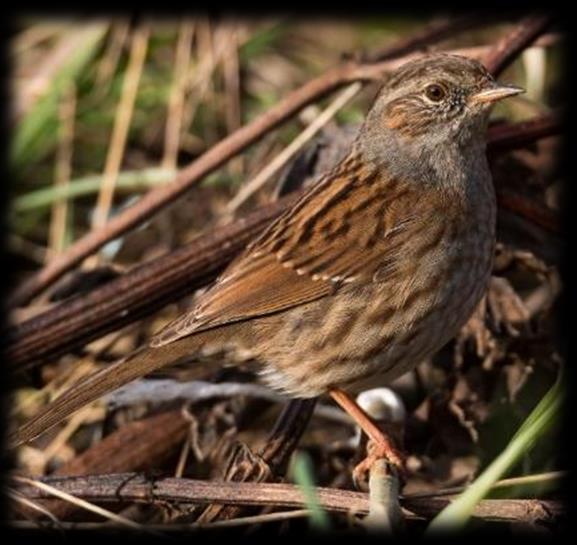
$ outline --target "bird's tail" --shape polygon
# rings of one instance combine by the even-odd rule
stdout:
[[[63,420],[87,404],[116,389],[134,380],[161,368],[175,363],[183,358],[195,354],[204,343],[206,335],[200,334],[191,336],[170,344],[155,348],[146,346],[137,350],[115,363],[86,377],[74,385],[23,425],[10,437],[10,443],[16,446],[28,442]],[[192,366],[198,369],[198,376],[204,375],[207,371],[206,365]]]

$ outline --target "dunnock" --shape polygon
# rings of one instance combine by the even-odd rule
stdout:
[[[489,110],[496,101],[523,91],[517,87],[499,85],[479,62],[458,56],[433,55],[405,64],[390,76],[378,95],[348,155],[259,236],[198,300],[194,309],[167,326],[144,347],[120,361],[82,380],[17,431],[17,442],[29,441],[85,404],[126,383],[162,367],[198,357],[226,353],[227,362],[251,361],[267,384],[293,397],[314,397],[328,392],[359,424],[374,442],[373,456],[384,455],[399,465],[400,455],[345,390],[356,390],[379,374],[390,382],[446,343],[467,320],[483,295],[490,274],[495,242],[495,195],[485,153],[485,136]],[[206,369],[198,364],[199,373]]]

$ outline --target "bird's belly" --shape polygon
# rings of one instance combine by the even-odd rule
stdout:
[[[459,252],[454,259],[433,260],[431,265],[421,267],[418,273],[395,285],[370,283],[356,290],[330,297],[288,312],[282,318],[282,326],[276,328],[263,355],[266,362],[261,374],[269,385],[292,396],[309,397],[320,395],[332,387],[347,387],[353,389],[368,382],[376,375],[381,375],[379,382],[390,381],[404,373],[441,347],[456,334],[472,313],[485,291],[491,268],[493,247],[489,240],[482,252]]]

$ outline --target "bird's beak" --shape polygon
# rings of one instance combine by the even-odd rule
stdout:
[[[506,85],[495,83],[492,87],[483,90],[472,95],[470,99],[473,103],[478,104],[493,103],[508,97],[516,95],[525,92],[524,88],[512,85]]]

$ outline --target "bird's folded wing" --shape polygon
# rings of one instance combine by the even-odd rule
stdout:
[[[388,275],[393,273],[404,244],[417,222],[419,205],[417,197],[406,189],[400,190],[395,182],[385,183],[375,173],[361,178],[356,171],[352,173],[341,172],[346,177],[328,178],[278,219],[241,255],[199,300],[193,311],[180,317],[155,336],[151,342],[151,346],[161,346],[191,334],[222,325],[285,310],[335,293],[345,284],[370,281],[378,270],[379,281],[385,281]]]

